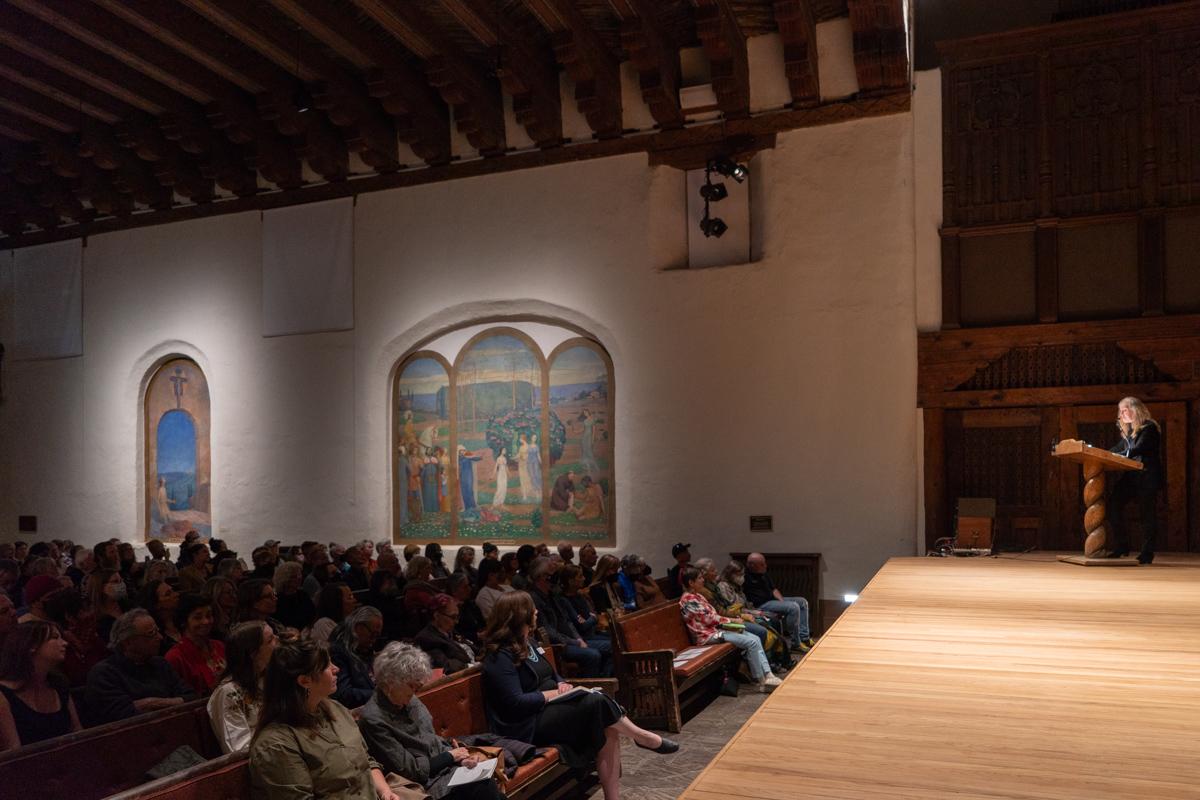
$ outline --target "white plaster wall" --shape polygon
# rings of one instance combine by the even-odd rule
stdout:
[[[463,323],[514,314],[582,327],[600,338],[614,359],[617,409],[618,551],[641,551],[661,571],[675,540],[692,541],[694,553],[719,555],[735,547],[824,553],[826,597],[859,590],[888,556],[912,553],[916,511],[912,117],[899,115],[780,134],[777,148],[756,158],[755,221],[763,253],[754,264],[694,272],[661,268],[686,263],[683,174],[634,155],[370,194],[358,198],[356,225],[355,331],[261,338],[260,218],[256,213],[94,236],[85,251],[83,358],[10,365],[0,423],[0,535],[12,539],[18,513],[38,514],[42,537],[65,536],[88,542],[110,535],[142,539],[140,387],[149,368],[173,351],[195,356],[209,377],[213,410],[214,530],[244,552],[263,539],[385,537],[391,529],[388,442],[389,375],[404,352]],[[750,536],[747,516],[774,513],[776,534]]]
[[[914,72],[915,86],[912,101],[914,156],[914,228],[916,240],[916,314],[918,331],[936,331],[940,329],[942,317],[940,240],[939,231],[942,221],[943,200],[942,185],[942,135],[941,74],[939,69]]]

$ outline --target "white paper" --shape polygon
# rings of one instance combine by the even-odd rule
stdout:
[[[452,787],[490,779],[494,773],[498,763],[498,759],[490,759],[479,763],[474,768],[457,767],[447,785]]]
[[[575,697],[583,693],[592,693],[602,691],[597,687],[582,687],[576,686],[564,693],[551,698],[548,702],[551,703],[562,701]]]
[[[351,197],[338,200],[264,211],[262,240],[263,336],[270,336],[352,329],[354,325],[353,258],[354,207]]]
[[[702,647],[692,647],[677,653],[673,661],[677,665],[704,654],[706,648]]]

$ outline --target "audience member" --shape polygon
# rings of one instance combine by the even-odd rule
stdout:
[[[337,577],[340,581],[340,573],[329,558],[328,552],[323,546],[317,545],[310,550],[310,554],[306,558],[304,568],[306,574],[301,588],[315,601],[322,587],[332,578]]]
[[[433,667],[443,669],[446,674],[452,674],[473,665],[476,661],[476,655],[472,645],[457,635],[455,629],[459,619],[459,607],[457,601],[449,595],[439,594],[434,598],[435,610],[431,622],[416,635],[414,642],[423,651],[429,655]]]
[[[641,557],[633,552],[622,557],[620,570],[618,574],[618,584],[622,606],[627,611],[637,610],[638,606],[638,595],[637,582],[645,568],[645,564]]]
[[[567,617],[552,595],[552,577],[555,564],[547,557],[538,557],[529,567],[530,594],[535,605],[540,623],[551,643],[564,646],[564,659],[577,664],[581,677],[601,677],[610,673],[611,645],[604,649],[591,646],[578,631],[573,622],[573,614]]]
[[[751,553],[747,559],[745,581],[743,589],[746,596],[759,610],[782,615],[791,650],[796,653],[805,653],[815,644],[810,637],[808,602],[804,597],[786,597],[776,588],[767,573],[767,561],[761,553]]]
[[[208,695],[215,687],[219,676],[225,671],[226,659],[224,643],[212,638],[213,616],[211,600],[202,595],[189,593],[181,596],[174,614],[175,623],[182,636],[180,641],[166,653],[165,657],[183,681],[198,696]]]
[[[516,562],[517,568],[516,573],[511,576],[511,586],[517,590],[527,591],[529,587],[528,573],[530,565],[537,556],[537,550],[533,545],[526,544],[520,546],[516,552]]]
[[[17,590],[21,575],[20,563],[14,559],[6,558],[0,560],[0,592],[8,596],[15,607],[21,600]]]
[[[584,580],[582,568],[573,564],[568,564],[559,571],[559,583],[561,591],[559,602],[564,614],[569,614],[576,628],[589,646],[608,652],[611,659],[611,639],[607,633],[607,617],[601,617],[595,611],[588,593],[584,591]]]
[[[408,563],[404,593],[404,606],[410,632],[414,633],[426,624],[433,610],[433,599],[440,590],[431,583],[433,576],[433,565],[430,559],[422,556],[416,556]]]
[[[397,579],[392,572],[380,567],[371,576],[370,590],[366,593],[365,600],[366,604],[378,608],[383,617],[384,630],[383,635],[385,641],[404,637],[404,608]],[[381,565],[389,553],[384,553],[379,560]]]
[[[247,748],[257,725],[263,689],[263,678],[278,641],[269,625],[262,622],[248,622],[235,625],[228,635],[226,642],[226,666],[206,705],[211,726],[223,752],[228,753]]]
[[[428,796],[442,800],[503,800],[505,796],[493,778],[455,787],[447,785],[456,766],[473,767],[477,762],[467,749],[438,737],[429,711],[416,695],[416,691],[431,678],[430,656],[410,645],[394,642],[385,647],[374,659],[376,691],[361,711],[358,725],[371,756],[387,771],[414,782]]]
[[[0,651],[2,651],[5,640],[17,626],[17,617],[16,608],[11,599],[6,593],[0,593]]]
[[[358,607],[358,601],[348,586],[342,582],[331,582],[324,585],[317,599],[316,608],[317,620],[309,631],[309,637],[320,644],[327,646],[333,630],[352,612]]]
[[[403,572],[399,558],[391,547],[379,553],[377,563],[376,572],[382,571],[390,574],[399,581],[402,579]]]
[[[368,559],[365,549],[360,545],[355,545],[348,548],[345,553],[345,560],[348,568],[343,571],[343,579],[353,591],[366,591],[370,584],[370,576],[368,568]]]
[[[472,587],[464,574],[458,573],[448,579],[446,585],[448,594],[455,599],[459,606],[459,620],[456,630],[459,635],[469,641],[476,650],[481,649],[481,635],[486,625],[486,618],[475,601],[471,599]]]
[[[503,565],[497,560],[485,558],[481,564],[478,571],[479,589],[476,595],[475,602],[485,620],[489,617],[493,606],[497,599],[505,593],[513,591],[512,587],[501,583],[504,573]]]
[[[143,585],[156,580],[163,581],[176,579],[178,572],[176,564],[168,560],[154,560],[145,565],[142,577]]]
[[[579,565],[583,572],[585,586],[590,586],[594,577],[594,570],[599,557],[594,545],[589,542],[582,545],[578,552],[579,560]]]
[[[431,542],[426,545],[424,555],[431,562],[432,568],[432,578],[436,579],[447,578],[450,573],[447,569],[443,559],[444,555],[441,545],[435,542]]]
[[[759,638],[751,633],[747,633],[739,620],[720,616],[700,592],[704,581],[703,575],[692,566],[683,569],[684,593],[679,601],[683,618],[694,645],[705,645],[726,641],[740,650],[752,677],[757,682],[760,692],[770,692],[782,682],[772,673]]]
[[[213,619],[212,638],[224,641],[233,625],[237,610],[237,587],[235,582],[229,578],[218,575],[207,579],[201,594],[211,600]]]
[[[273,583],[277,597],[275,617],[286,626],[299,630],[310,627],[316,619],[316,610],[312,599],[301,589],[303,568],[299,562],[285,561],[277,566],[273,578]]]
[[[254,568],[251,574],[251,578],[261,580],[271,581],[273,577],[278,561],[270,548],[266,546],[260,546],[252,551],[251,558]]]
[[[238,609],[237,622],[262,621],[270,625],[277,636],[283,635],[286,627],[274,617],[277,606],[277,598],[274,588],[268,579],[252,578],[241,583],[238,588]]]
[[[86,702],[88,710],[97,723],[116,721],[149,711],[173,706],[195,697],[168,662],[159,655],[161,633],[153,617],[145,609],[137,608],[122,615],[112,627],[110,648],[115,652],[90,670],[87,681]]]
[[[44,608],[44,599],[51,593],[63,587],[57,578],[47,575],[35,575],[25,584],[23,595],[26,611],[18,620],[19,624],[36,620],[47,621],[51,620]]]
[[[20,624],[8,637],[0,654],[0,751],[15,749],[82,729],[65,681],[56,672],[66,657],[67,644],[53,623],[35,621]]]
[[[267,670],[258,730],[250,745],[250,775],[254,796],[262,800],[400,800],[388,785],[378,763],[370,756],[352,714],[331,698],[335,690],[337,671],[324,647],[302,640],[278,645]]]
[[[182,633],[176,622],[175,612],[179,606],[180,594],[167,581],[151,581],[144,587],[140,599],[140,607],[144,608],[157,622],[162,635],[160,655],[164,655],[182,639]]]
[[[178,587],[180,592],[189,593],[199,593],[209,576],[209,568],[210,554],[208,546],[201,541],[186,547],[187,565],[180,569],[178,573]]]
[[[133,545],[128,542],[121,542],[117,544],[119,569],[123,579],[130,585],[136,585],[140,582],[142,573],[142,566],[137,560]]]
[[[96,568],[115,571],[119,571],[119,558],[116,543],[111,540],[107,540],[98,543],[93,547],[93,551],[96,563]]]
[[[45,597],[43,606],[49,620],[58,626],[60,634],[67,645],[66,655],[61,668],[70,686],[82,686],[90,669],[107,656],[107,640],[101,640],[96,629],[95,616],[89,608],[85,608],[81,595],[73,586],[55,590]]]
[[[610,610],[615,610],[619,613],[624,610],[624,601],[618,581],[620,573],[620,561],[615,555],[606,554],[597,561],[592,580],[587,587],[593,607],[598,614],[602,614]]]
[[[455,559],[454,568],[452,574],[463,574],[467,579],[471,587],[477,586],[477,576],[478,572],[474,564],[476,556],[475,548],[468,545],[464,545],[458,549]]]
[[[568,541],[559,541],[556,547],[557,554],[560,556],[564,565],[569,564],[574,564],[575,551],[573,545]]]
[[[741,620],[747,633],[753,634],[759,638],[770,662],[778,637],[768,627],[769,621],[765,612],[754,613],[738,602],[729,603],[719,589],[720,577],[712,559],[707,557],[696,560],[691,566],[701,573],[703,584],[700,593],[713,607],[720,616]]]
[[[406,565],[411,562],[413,558],[421,554],[421,549],[420,545],[414,544],[409,544],[404,547],[403,553],[405,562]]]
[[[84,597],[95,616],[97,633],[102,642],[108,642],[113,624],[125,612],[128,593],[127,586],[115,570],[98,568],[86,579],[84,587]]]
[[[537,612],[530,596],[522,591],[502,596],[495,604],[485,637],[488,645],[483,667],[485,708],[491,730],[499,735],[538,745],[555,747],[564,763],[571,768],[589,768],[595,762],[606,800],[619,798],[620,758],[619,736],[631,738],[638,746],[664,753],[678,750],[677,743],[632,724],[618,704],[602,692],[582,692],[555,702],[550,702],[574,688],[557,674],[531,640],[531,632],[537,624]]]
[[[72,565],[66,569],[65,574],[70,578],[77,588],[81,588],[86,579],[96,568],[96,561],[94,555],[90,549],[83,546],[76,546],[71,553]]]
[[[167,548],[161,540],[156,538],[152,538],[146,541],[147,550],[150,556],[152,561],[165,561],[170,559],[169,552]]]
[[[375,644],[382,632],[383,621],[380,611],[370,606],[362,606],[351,613],[331,634],[329,654],[338,671],[336,690],[332,697],[347,708],[356,708],[367,702],[375,688],[370,672],[370,664],[373,658]]]
[[[690,543],[678,542],[672,546],[672,555],[676,563],[669,569],[667,574],[670,589],[667,593],[668,599],[676,599],[682,595],[683,591],[681,576],[682,572],[691,563]]]
[[[499,560],[499,550],[497,546],[490,542],[484,542],[482,545],[483,560]]]
[[[232,556],[226,556],[218,561],[215,571],[215,575],[228,578],[238,585],[244,579],[246,571],[246,566],[242,559]]]

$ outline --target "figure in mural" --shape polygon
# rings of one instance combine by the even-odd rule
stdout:
[[[528,454],[528,467],[531,491],[531,499],[536,502],[540,502],[542,498],[542,481],[541,452],[537,434],[532,434]]]
[[[585,470],[589,472],[599,471],[599,467],[596,462],[593,450],[595,419],[588,410],[584,409],[578,417],[582,425],[581,440],[581,462]]]
[[[421,471],[424,460],[415,447],[408,455],[408,467],[409,471],[408,488],[408,495],[409,517],[414,522],[419,522],[422,518],[423,511],[422,494],[422,476]]]
[[[165,478],[159,477],[158,486],[155,498],[155,509],[157,516],[157,520],[161,526],[169,527],[172,520],[172,516],[170,508],[170,501],[167,490]]]
[[[461,501],[461,506],[465,512],[475,511],[477,507],[475,492],[474,462],[479,462],[483,458],[468,452],[462,444],[457,447]]]
[[[175,358],[161,365],[147,383],[145,410],[147,427],[145,500],[147,513],[146,536],[179,543],[189,530],[195,530],[203,537],[211,536],[211,469],[209,392],[204,374],[194,362],[183,358]]]
[[[526,434],[520,434],[519,439],[519,446],[517,450],[518,475],[522,502],[528,502],[532,496],[530,475],[529,468],[529,444]]]
[[[444,512],[450,512],[451,508],[449,484],[450,461],[446,449],[442,447],[437,448],[438,467],[439,493],[438,497],[439,501],[439,511]]]
[[[439,511],[437,474],[438,470],[438,463],[431,448],[427,450],[420,469],[421,479],[421,490],[423,511],[427,513],[435,513]]]
[[[404,361],[396,377],[395,394],[396,436],[400,454],[397,466],[396,491],[401,500],[398,517],[401,537],[426,539],[449,538],[452,533],[452,507],[455,501],[449,496],[451,463],[443,447],[449,435],[448,403],[449,391],[449,374],[446,364],[438,358],[422,353]]]
[[[576,474],[573,470],[558,477],[553,487],[550,501],[550,505],[553,510],[565,512],[574,512],[574,498]]]
[[[591,476],[585,475],[579,483],[579,493],[582,497],[581,505],[575,509],[576,518],[582,521],[586,520],[603,519],[605,515],[603,491],[599,483],[592,480]]]
[[[502,447],[499,455],[496,460],[495,473],[496,488],[492,503],[493,507],[498,508],[504,505],[507,495],[508,484],[507,449]]]
[[[399,512],[401,525],[406,525],[409,521],[409,514],[407,498],[407,488],[409,484],[409,464],[405,445],[400,445],[398,451],[398,456],[397,463],[400,474],[399,486],[404,495],[404,500],[399,503]]]

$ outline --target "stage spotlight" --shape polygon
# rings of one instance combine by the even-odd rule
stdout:
[[[702,231],[707,238],[720,238],[726,231],[728,226],[723,220],[718,217],[706,217],[700,221],[700,227]]]
[[[712,161],[712,169],[727,177],[734,179],[736,182],[741,183],[745,181],[749,174],[747,165],[736,163],[729,159],[724,157],[720,157]]]
[[[723,183],[707,183],[699,188],[700,196],[705,200],[709,202],[717,202],[724,199],[728,196],[728,191]]]

